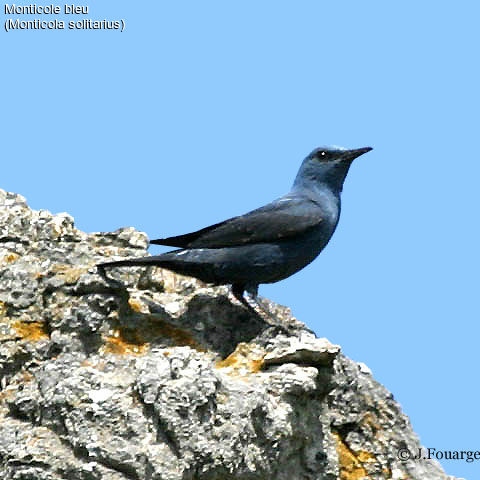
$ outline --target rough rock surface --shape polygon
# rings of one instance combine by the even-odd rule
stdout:
[[[22,196],[0,191],[0,478],[7,480],[188,479],[220,480],[227,479],[344,479],[450,479],[434,461],[400,461],[398,449],[418,452],[419,440],[392,395],[374,380],[367,369],[343,356],[337,346],[317,337],[284,307],[265,301],[276,321],[255,317],[230,297],[227,287],[210,288],[195,280],[155,268],[116,269],[110,273],[117,281],[106,281],[97,274],[95,263],[109,259],[146,255],[147,236],[129,227],[112,233],[86,234],[76,229],[69,215],[30,210]]]

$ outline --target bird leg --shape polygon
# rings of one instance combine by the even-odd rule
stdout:
[[[244,296],[243,294],[246,286],[237,284],[232,284],[232,293],[236,300],[237,300],[243,305],[252,313],[257,316],[258,316],[258,312],[252,307]]]
[[[252,285],[246,287],[246,292],[248,293],[249,297],[258,308],[271,319],[275,320],[275,318],[273,314],[269,311],[264,304],[258,297],[258,285]]]
[[[245,285],[232,284],[232,293],[236,299],[246,307],[250,312],[256,316],[263,317],[264,322],[266,317],[271,320],[276,320],[272,314],[258,298],[258,285],[254,284],[245,286]],[[245,290],[248,294],[249,298],[254,305],[251,304],[247,298],[245,298],[243,294]]]

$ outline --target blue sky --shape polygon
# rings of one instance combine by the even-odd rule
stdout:
[[[342,220],[330,244],[313,264],[284,282],[260,287],[261,294],[289,307],[319,335],[341,345],[346,356],[366,363],[401,404],[425,446],[441,450],[478,450],[479,226],[479,61],[479,2],[283,1],[156,1],[136,2],[99,0],[89,3],[89,19],[125,20],[125,31],[2,31],[2,179],[0,187],[26,196],[31,207],[73,214],[77,227],[86,231],[108,231],[131,225],[153,238],[186,233],[262,205],[288,191],[303,157],[317,145],[334,144],[350,147],[374,146],[373,151],[354,162],[344,187]],[[448,474],[473,479],[480,471],[480,464],[452,460],[441,462]]]

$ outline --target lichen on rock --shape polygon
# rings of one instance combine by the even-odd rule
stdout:
[[[234,300],[226,287],[215,287],[157,268],[114,269],[110,274],[117,281],[107,281],[98,275],[95,263],[109,259],[147,255],[147,235],[128,227],[111,233],[87,234],[76,229],[71,216],[31,210],[22,196],[0,191],[0,476],[4,479],[72,480],[176,479],[289,479],[450,479],[435,461],[401,462],[397,455],[400,447],[416,451],[421,446],[407,419],[390,393],[375,381],[367,368],[344,357],[337,346],[318,338],[285,307],[265,301],[276,321],[254,316]]]

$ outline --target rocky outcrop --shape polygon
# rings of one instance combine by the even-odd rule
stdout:
[[[148,238],[130,227],[111,233],[87,234],[76,229],[70,215],[30,210],[22,196],[0,191],[0,475],[2,479],[74,480],[166,479],[246,479],[448,479],[438,464],[428,460],[401,460],[399,451],[417,452],[421,444],[393,396],[374,380],[367,368],[341,355],[339,347],[317,337],[285,308],[264,300],[272,318],[253,315],[231,297],[226,287],[211,288],[197,281],[156,268],[115,269],[110,273],[115,280],[107,281],[98,275],[95,264],[106,259],[147,255]]]

